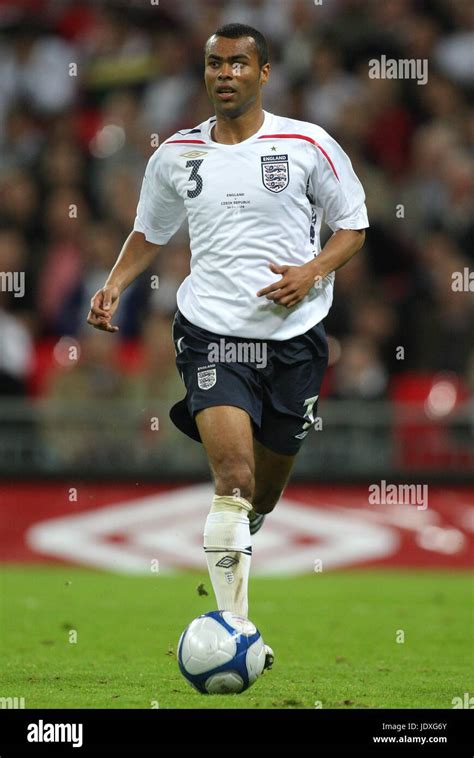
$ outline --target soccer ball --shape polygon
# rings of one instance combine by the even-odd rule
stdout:
[[[265,648],[263,640],[259,632],[252,622],[245,618],[228,611],[213,611],[202,615],[193,620],[181,635],[178,645],[178,662],[182,674],[193,687],[203,694],[224,694],[239,693],[249,688],[263,672],[265,661]]]

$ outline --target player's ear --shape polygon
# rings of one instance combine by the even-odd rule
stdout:
[[[268,81],[270,72],[270,64],[268,63],[261,68],[260,78],[260,82],[263,86]]]

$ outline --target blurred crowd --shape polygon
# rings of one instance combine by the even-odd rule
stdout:
[[[349,154],[365,189],[371,227],[364,250],[336,275],[335,303],[325,325],[330,338],[332,367],[328,392],[334,397],[373,399],[386,397],[392,377],[406,371],[452,371],[474,388],[474,291],[452,289],[452,273],[474,270],[472,201],[473,197],[474,81],[474,3],[470,0],[256,0],[131,0],[127,2],[91,0],[2,0],[0,8],[0,272],[25,272],[25,296],[0,290],[0,395],[28,394],[38,345],[69,335],[81,348],[72,373],[61,361],[41,390],[57,397],[146,397],[165,392],[175,399],[182,394],[170,334],[177,288],[189,270],[189,241],[184,227],[158,257],[153,271],[144,273],[124,294],[118,316],[119,336],[99,334],[85,324],[90,298],[103,283],[133,225],[143,170],[157,143],[177,130],[194,126],[212,115],[202,79],[204,41],[221,24],[233,21],[252,24],[267,36],[271,49],[272,75],[263,100],[266,110],[323,125]],[[428,59],[428,82],[369,77],[369,61],[382,55],[396,59]],[[139,371],[129,378],[120,345],[136,340],[141,348]],[[150,273],[159,275],[159,288],[150,287]]]

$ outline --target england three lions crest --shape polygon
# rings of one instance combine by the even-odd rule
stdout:
[[[211,388],[216,384],[217,378],[216,372],[216,368],[199,368],[197,373],[198,387],[203,390],[207,390]]]
[[[261,160],[262,168],[262,177],[264,186],[269,190],[276,193],[283,191],[289,185],[289,162],[287,153],[279,155],[262,156]]]

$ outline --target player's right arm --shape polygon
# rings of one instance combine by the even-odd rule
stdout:
[[[126,241],[114,266],[104,286],[93,296],[87,322],[97,329],[110,332],[117,332],[119,327],[111,324],[112,318],[118,307],[121,294],[153,261],[161,246],[148,242],[142,232],[132,231]]]
[[[152,262],[159,248],[167,243],[181,225],[186,215],[183,199],[179,196],[174,187],[172,177],[172,169],[162,145],[150,158],[142,185],[134,229],[128,237],[116,262],[104,286],[94,296],[91,301],[91,308],[86,321],[95,328],[109,332],[118,332],[118,327],[111,324],[111,320],[118,307],[120,295]]]

